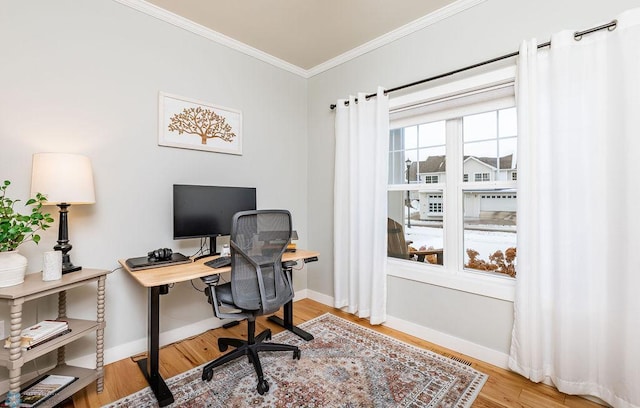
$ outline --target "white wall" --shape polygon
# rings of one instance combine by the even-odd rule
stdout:
[[[334,158],[333,115],[328,105],[357,92],[372,93],[379,84],[390,88],[439,74],[512,52],[517,50],[522,40],[536,37],[541,42],[547,41],[553,33],[566,29],[580,30],[608,22],[621,12],[637,6],[637,0],[588,1],[573,0],[559,1],[487,0],[479,5],[314,77],[309,80],[309,153],[309,198],[309,246],[322,252],[321,262],[310,266],[308,277],[309,290],[328,297],[333,294],[333,250],[332,246]],[[393,277],[388,280],[388,313],[393,321],[409,322],[477,347],[494,350],[498,353],[508,353],[512,322],[512,303]]]
[[[257,201],[260,208],[290,208],[302,247],[307,247],[307,142],[307,80],[156,19],[111,0],[72,1],[68,0],[27,2],[0,0],[0,180],[11,179],[10,195],[25,199],[29,195],[32,153],[54,151],[86,154],[91,158],[94,172],[97,204],[88,206],[71,206],[69,219],[72,262],[87,267],[117,269],[119,259],[140,256],[157,247],[169,247],[188,255],[195,252],[198,240],[172,241],[172,187],[174,183],[257,187]],[[159,90],[241,110],[243,114],[243,156],[238,156],[157,146],[158,99]],[[146,350],[146,291],[119,269],[107,278],[106,305],[106,336],[107,360],[125,357],[109,350],[131,344],[126,356]],[[184,327],[213,317],[205,298],[187,283],[178,284],[162,300],[161,331]],[[95,287],[69,291],[69,316],[95,318]],[[56,223],[39,245],[25,244],[20,250],[29,260],[28,274],[41,270],[42,252],[54,246],[57,234],[57,208],[51,207]],[[26,320],[46,319],[58,312],[54,300],[27,305]],[[80,345],[74,343],[66,353],[71,358],[96,351],[89,338]],[[296,274],[296,287],[306,288],[306,272]],[[8,308],[0,306],[0,316],[8,333]]]

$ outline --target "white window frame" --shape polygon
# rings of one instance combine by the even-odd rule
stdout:
[[[497,181],[476,183],[472,182],[463,182],[462,166],[458,169],[448,169],[447,180],[461,180],[457,182],[429,184],[429,190],[443,194],[444,222],[447,227],[444,231],[444,248],[459,248],[459,251],[444,251],[444,266],[405,261],[391,257],[387,257],[387,274],[394,277],[416,281],[513,302],[515,295],[515,279],[509,277],[477,272],[470,269],[464,269],[463,259],[459,255],[464,250],[463,225],[462,190],[471,190],[475,188],[500,188],[514,183]],[[429,116],[429,121],[447,119],[450,112],[440,109],[429,113],[429,104],[465,95],[493,87],[498,88],[508,86],[512,87],[515,80],[516,66],[510,66],[505,68],[413,93],[391,98],[389,104],[391,112],[409,112],[417,106],[425,111],[420,117]],[[388,185],[388,191],[419,191],[421,186],[413,184]],[[412,124],[414,119],[400,115],[399,119],[392,119],[392,128],[404,127]],[[463,143],[461,139],[445,154],[463,156]],[[493,98],[487,104],[493,109],[501,109]],[[461,121],[450,121],[446,126],[461,126]],[[465,112],[455,108],[459,116],[464,116]],[[461,232],[456,234],[447,234],[448,230]],[[514,99],[511,95],[511,107],[514,103]],[[505,108],[510,103],[505,101]]]

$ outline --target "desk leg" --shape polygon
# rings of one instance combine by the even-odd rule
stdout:
[[[293,324],[293,299],[284,305],[283,312],[284,320],[276,316],[271,316],[267,319],[274,323],[292,332],[307,341],[310,341],[314,339],[313,335],[301,329]]]
[[[157,286],[148,288],[148,355],[146,359],[142,359],[136,362],[143,373],[156,397],[160,407],[166,406],[174,402],[173,395],[162,378],[159,372],[159,298],[162,291],[166,293],[166,289],[161,286]]]
[[[293,299],[284,305],[283,310],[283,314],[284,320],[276,316],[271,316],[267,319],[274,323],[292,332],[307,341],[310,341],[314,339],[313,335],[293,325]],[[292,278],[293,278],[291,269],[284,269],[287,274],[290,282],[292,282]]]

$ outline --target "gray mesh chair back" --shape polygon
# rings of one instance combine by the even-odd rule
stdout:
[[[255,210],[240,212],[234,215],[232,222],[232,229],[230,238],[231,250],[231,284],[233,303],[238,307],[247,311],[255,311],[257,315],[268,314],[275,312],[284,304],[293,298],[294,292],[288,276],[282,269],[282,257],[290,241],[291,233],[291,214],[285,210]]]

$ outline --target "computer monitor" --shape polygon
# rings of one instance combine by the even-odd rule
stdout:
[[[211,186],[193,185],[173,185],[173,239],[209,238],[210,248],[210,254],[216,254],[216,236],[230,235],[233,215],[237,212],[256,209],[256,189],[248,187]]]

